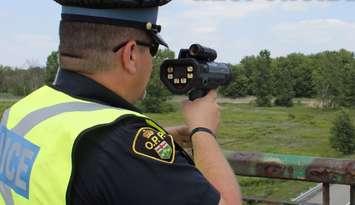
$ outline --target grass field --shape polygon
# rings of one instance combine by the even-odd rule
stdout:
[[[338,153],[330,147],[328,140],[329,132],[332,122],[336,115],[337,110],[324,110],[297,105],[291,108],[274,107],[270,108],[257,108],[249,104],[221,104],[222,110],[222,117],[221,126],[218,135],[218,141],[224,149],[240,151],[252,151],[263,152],[327,157],[350,158],[355,158],[355,155],[345,156]],[[288,200],[307,190],[315,184],[295,181],[275,180],[257,178],[241,177],[237,177],[242,187],[242,191],[244,195],[265,197],[273,199],[279,199]],[[180,124],[184,121],[178,110],[177,112],[162,114],[147,114],[155,120],[165,126]],[[4,108],[9,106],[12,102],[0,102],[0,114]],[[352,119],[355,123],[355,109],[348,109]]]
[[[257,108],[249,104],[222,104],[222,121],[218,136],[218,140],[224,149],[240,151],[251,151],[314,156],[327,157],[350,158],[355,158],[355,155],[349,156],[345,156],[338,153],[330,147],[328,140],[330,127],[336,115],[337,110],[324,111],[324,110],[297,105],[291,108],[274,107],[270,108]],[[313,183],[294,181],[263,179],[261,178],[237,177],[242,187],[242,191],[244,195],[265,197],[271,199],[277,199],[288,200],[316,185]],[[154,119],[166,126],[182,123],[183,119],[178,112],[166,114],[148,114]],[[348,110],[354,123],[355,121],[355,109]]]

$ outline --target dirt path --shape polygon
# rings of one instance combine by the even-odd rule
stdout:
[[[222,97],[218,97],[218,102],[221,103],[241,104],[246,104],[254,102],[256,99],[256,97],[252,96],[248,96],[246,97],[242,97],[234,99],[230,98]],[[296,98],[293,100],[295,104],[302,104],[308,107],[319,107],[319,102],[317,99],[313,98]],[[183,100],[187,99],[187,97],[185,96],[174,96],[172,100],[174,102],[180,102]]]

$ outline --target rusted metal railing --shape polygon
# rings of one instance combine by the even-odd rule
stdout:
[[[225,151],[225,155],[236,175],[255,177],[273,178],[277,179],[296,180],[323,183],[323,205],[329,205],[330,199],[329,184],[339,184],[350,185],[350,205],[355,205],[355,160],[338,159],[330,158],[325,158],[302,156],[261,153]],[[268,204],[297,204],[292,202],[278,202],[252,198],[245,198],[244,201],[257,203],[262,202]]]
[[[310,203],[299,203],[293,202],[281,201],[277,201],[266,199],[259,198],[255,197],[243,197],[243,200],[249,204],[253,205],[255,204],[262,203],[270,205],[318,205],[320,204]]]

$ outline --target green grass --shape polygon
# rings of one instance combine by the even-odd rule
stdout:
[[[258,108],[248,105],[235,105],[227,104],[223,106],[222,117],[222,121],[219,135],[220,141],[224,148],[234,150],[256,151],[289,154],[307,155],[329,157],[341,157],[338,153],[331,149],[328,142],[329,133],[329,129],[337,111],[324,111],[317,109],[298,106],[291,108],[271,107],[273,108]],[[355,116],[354,111],[351,116]]]
[[[291,108],[274,107],[270,108],[257,108],[252,105],[246,104],[222,104],[222,117],[220,129],[218,135],[218,141],[224,149],[240,151],[265,152],[273,153],[302,155],[326,157],[349,158],[355,159],[355,154],[347,156],[342,155],[331,148],[328,141],[329,135],[329,130],[338,110],[324,110],[297,105]],[[315,184],[297,181],[275,180],[259,178],[243,177],[238,176],[237,178],[241,186],[244,195],[265,197],[271,199],[288,200],[307,190]],[[151,118],[165,126],[170,126],[184,123],[183,119],[179,111],[171,113],[157,114],[148,114]],[[9,106],[14,102],[0,102],[0,114],[5,107]],[[348,111],[354,123],[355,121],[355,109],[348,109]]]
[[[248,104],[222,104],[222,119],[220,129],[218,135],[218,141],[224,149],[240,151],[262,152],[326,157],[347,158],[355,158],[355,155],[346,156],[342,155],[331,148],[328,141],[330,128],[338,110],[324,110],[297,105],[291,108],[276,107],[266,108],[258,108]],[[288,200],[297,196],[316,184],[313,183],[294,181],[265,179],[261,178],[241,177],[237,177],[242,189],[243,195],[265,197],[271,199]],[[182,123],[183,119],[178,112],[166,114],[147,114],[163,125],[168,126]],[[355,123],[355,109],[348,109],[352,119]]]
[[[224,149],[244,151],[252,151],[303,155],[307,155],[327,157],[345,157],[338,153],[330,147],[328,142],[329,132],[332,122],[336,116],[337,110],[324,111],[320,109],[303,107],[299,105],[291,108],[274,107],[268,108],[258,108],[251,105],[243,104],[222,104],[222,117],[221,124],[218,135],[218,140]],[[183,123],[183,119],[178,110],[177,112],[160,114],[146,114],[164,126],[169,126]],[[353,121],[355,122],[355,109],[347,110],[350,114]]]

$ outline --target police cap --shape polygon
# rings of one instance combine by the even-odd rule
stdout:
[[[62,21],[81,22],[87,22],[121,26],[132,27],[146,31],[152,37],[155,42],[168,47],[168,45],[160,36],[161,26],[156,24],[158,13],[158,7],[170,2],[172,0],[54,0],[62,5]]]

